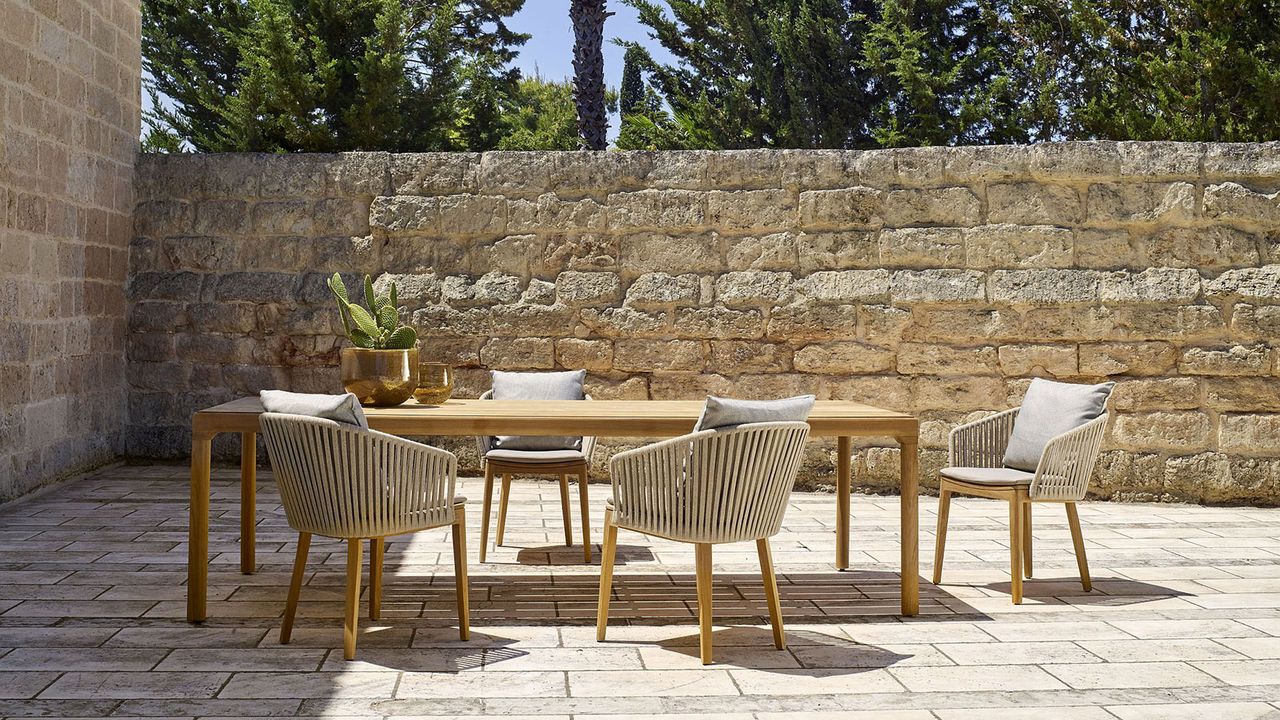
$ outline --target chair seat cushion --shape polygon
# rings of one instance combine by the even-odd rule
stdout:
[[[581,450],[528,450],[494,449],[485,454],[485,459],[534,464],[544,464],[582,462],[587,458]]]
[[[586,370],[529,373],[492,371],[492,398],[496,400],[585,400],[583,386]],[[582,447],[582,438],[558,436],[498,436],[492,441],[493,447],[501,449],[531,451],[562,450],[576,450]]]
[[[996,486],[1010,486],[1029,485],[1034,477],[1033,473],[1011,468],[946,467],[940,470],[938,474],[951,479],[976,484]]]

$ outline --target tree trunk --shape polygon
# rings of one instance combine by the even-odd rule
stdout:
[[[611,14],[605,10],[606,0],[571,0],[570,12],[575,36],[573,68],[575,72],[574,81],[574,97],[577,110],[579,130],[584,149],[593,150],[605,150],[607,145],[607,123],[604,77],[604,62],[602,50],[605,20]]]

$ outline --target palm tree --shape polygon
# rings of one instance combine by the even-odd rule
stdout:
[[[575,71],[574,84],[574,98],[577,110],[579,130],[584,149],[595,150],[605,150],[607,145],[607,122],[604,77],[603,41],[605,19],[613,13],[605,11],[606,0],[571,0],[570,11],[575,37],[573,66]]]

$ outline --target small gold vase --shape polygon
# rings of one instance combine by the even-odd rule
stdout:
[[[447,401],[451,396],[454,384],[453,369],[450,365],[444,363],[429,362],[419,364],[419,380],[417,389],[413,393],[415,399],[419,404],[428,405],[438,405]]]
[[[403,403],[412,395],[418,384],[418,352],[416,348],[408,349],[386,350],[346,347],[341,350],[340,362],[342,383],[345,390],[356,395],[361,404],[367,406],[394,406]]]

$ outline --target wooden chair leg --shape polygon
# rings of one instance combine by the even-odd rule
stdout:
[[[702,664],[707,665],[713,663],[712,640],[712,545],[708,543],[697,543],[695,547],[696,561],[696,584],[697,588],[700,644],[700,655]]]
[[[288,593],[285,613],[280,632],[279,640],[280,644],[286,644],[290,641],[291,633],[302,583],[305,573],[311,534],[303,532],[299,534],[290,585]]]
[[[768,538],[761,538],[756,541],[764,588],[769,611],[775,645],[778,650],[785,650],[786,644],[779,595],[769,542]]]
[[[489,526],[492,508],[492,502],[494,478],[492,467],[489,463],[485,463],[485,482],[483,508],[483,514],[481,520],[481,529],[482,541],[479,547],[479,562],[484,563],[486,559],[486,552],[488,544],[488,538]]]
[[[495,545],[502,546],[504,539],[504,533],[508,509],[511,486],[511,475],[505,473],[501,475],[502,485]]]
[[[1023,595],[1023,578],[1021,565],[1022,557],[1022,525],[1021,492],[1017,492],[1009,498],[1010,543],[1011,571],[1011,595],[1013,604],[1021,604]]]
[[[1025,578],[1031,578],[1033,575],[1032,560],[1033,556],[1032,539],[1032,503],[1028,501],[1021,502],[1023,510],[1022,530],[1023,546],[1023,573]]]
[[[562,514],[562,519],[566,546],[571,546],[573,542],[569,496],[568,481],[568,476],[565,474],[559,474],[559,484]]]
[[[597,641],[605,641],[616,550],[617,527],[614,523],[612,508],[606,508],[603,527],[604,538],[603,542],[597,617]]]
[[[1067,502],[1065,504],[1081,581],[1084,591],[1090,592],[1092,587],[1087,558],[1076,506],[1075,502]]]
[[[949,520],[949,510],[952,492],[944,486],[940,490],[939,498],[933,574],[933,584],[937,585],[941,583],[947,529]],[[945,479],[941,482],[946,483]]]
[[[380,619],[380,613],[382,597],[382,570],[385,546],[385,539],[380,537],[370,539],[370,569],[369,574],[370,580],[369,617],[372,621]]]
[[[452,534],[455,575],[456,598],[459,623],[459,629],[460,639],[464,641],[469,640],[469,585],[467,564],[465,510],[463,505],[455,505],[455,520],[452,526]]]
[[[355,656],[358,628],[358,608],[360,591],[362,542],[360,539],[349,539],[348,544],[344,631],[344,659],[353,660]]]
[[[592,559],[592,550],[590,536],[589,513],[588,474],[585,466],[579,473],[579,488],[584,561],[590,563]]]

